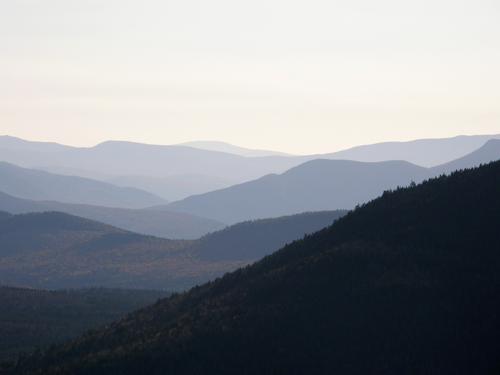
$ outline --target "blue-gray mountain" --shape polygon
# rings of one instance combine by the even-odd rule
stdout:
[[[315,160],[307,162],[280,175],[269,175],[256,180],[216,191],[188,198],[168,205],[167,209],[208,217],[227,223],[232,223],[252,219],[288,215],[300,212],[337,209],[350,209],[380,195],[383,191],[409,185],[412,181],[417,183],[429,178],[458,169],[474,167],[480,164],[500,159],[500,140],[490,140],[484,146],[470,154],[453,162],[432,168],[426,168],[402,161],[394,161],[371,163],[341,160]]]
[[[54,173],[76,175],[124,185],[149,191],[169,201],[178,200],[193,194],[200,194],[213,190],[256,179],[271,173],[282,173],[307,161],[318,159],[342,159],[369,162],[395,160],[404,160],[421,166],[433,166],[454,160],[478,148],[488,140],[500,137],[497,135],[476,136],[385,143],[363,146],[330,154],[297,156],[277,154],[269,151],[257,152],[219,143],[196,142],[190,146],[183,145],[163,146],[149,145],[127,142],[106,142],[94,147],[78,148],[43,142],[30,142],[11,137],[0,137],[0,160],[26,167],[46,170]]]
[[[56,200],[62,202],[98,205],[111,207],[141,208],[166,203],[163,199],[148,192],[134,188],[120,187],[111,184],[82,177],[58,175],[38,170],[22,168],[5,162],[0,162],[0,191],[21,198],[36,200]]]
[[[172,239],[196,239],[208,233],[224,228],[226,225],[217,221],[183,213],[164,210],[142,209],[131,209],[64,203],[53,201],[37,201],[18,198],[0,192],[0,210],[15,214],[38,212],[57,211],[97,221],[137,233]]]
[[[490,139],[500,139],[500,134],[495,135],[486,135],[460,136],[451,138],[433,139],[423,139],[405,142],[387,142],[370,145],[359,146],[322,156],[325,158],[332,159],[341,159],[368,162],[374,162],[392,160],[402,160],[426,167],[432,167],[447,163],[470,153],[481,147]]]

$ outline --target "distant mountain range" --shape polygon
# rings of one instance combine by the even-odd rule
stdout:
[[[163,177],[139,176],[122,176],[106,178],[107,181],[115,185],[126,187],[131,186],[144,190],[165,198],[171,201],[183,199],[189,196],[220,189],[233,185],[237,182],[235,181],[207,175],[185,174],[186,175],[179,174],[179,175]]]
[[[338,209],[352,209],[356,204],[365,202],[378,196],[385,190],[401,185],[407,185],[413,180],[422,180],[427,176],[426,169],[409,163],[396,161],[376,163],[365,163],[349,161],[314,160],[291,169],[280,175],[269,175],[253,181],[197,196],[193,196],[167,206],[167,209],[199,215],[208,215],[212,218],[229,223],[234,223],[251,219],[289,215],[302,212]]]
[[[179,200],[194,194],[200,194],[260,178],[268,174],[280,174],[305,162],[317,159],[340,159],[369,162],[400,160],[427,167],[439,165],[461,157],[482,146],[487,140],[500,137],[500,135],[481,135],[439,139],[420,140],[408,142],[393,142],[362,146],[329,154],[315,155],[288,155],[271,151],[250,150],[219,142],[191,142],[187,144],[164,146],[114,141],[105,142],[94,147],[79,148],[44,142],[31,142],[8,136],[0,137],[0,160],[24,167],[38,169],[60,174],[80,176],[149,191],[160,197],[169,201]]]
[[[97,221],[127,230],[143,234],[172,239],[196,239],[208,233],[221,229],[227,225],[217,221],[183,213],[165,210],[151,209],[129,209],[77,204],[62,203],[54,201],[38,201],[22,199],[0,192],[0,210],[15,214],[38,212],[57,211]]]
[[[494,135],[485,135],[459,136],[451,138],[433,139],[425,139],[403,142],[387,142],[369,145],[358,146],[337,152],[319,156],[329,159],[341,159],[368,162],[377,162],[391,160],[403,160],[421,166],[428,167],[432,167],[447,163],[470,153],[481,147],[490,139],[500,139],[500,134]]]
[[[467,168],[476,167],[482,164],[486,164],[492,161],[500,160],[500,139],[492,139],[485,143],[483,146],[469,154],[445,164],[432,168],[433,174],[437,175],[443,173],[449,173],[458,170]]]
[[[80,177],[59,175],[37,170],[23,168],[4,162],[0,162],[0,191],[21,198],[36,200],[55,200],[66,203],[74,203],[98,205],[110,207],[141,208],[166,203],[163,199],[148,192],[133,188],[125,187],[118,187],[107,183]]]
[[[293,155],[281,152],[266,150],[262,150],[250,149],[237,146],[228,143],[217,141],[194,141],[180,144],[182,146],[186,146],[206,150],[222,152],[243,156],[250,157],[282,156],[291,156]]]
[[[103,329],[44,352],[22,359],[4,370],[9,375],[50,373],[67,374],[197,374],[201,375],[258,374],[307,374],[311,375],[400,374],[496,374],[500,368],[498,337],[500,333],[500,237],[497,232],[500,221],[500,161],[483,167],[433,179],[418,186],[389,192],[340,219],[332,226],[284,248],[259,262],[189,291],[161,301]]]
[[[112,141],[105,142],[91,148],[60,147],[44,143],[40,144],[9,137],[0,137],[0,160],[23,166],[51,171],[54,167],[59,174],[65,170],[69,173],[87,173],[86,177],[99,179],[126,176],[156,177],[161,178],[182,175],[212,176],[224,180],[240,182],[260,177],[265,174],[282,171],[301,163],[302,159],[279,156],[255,157],[245,157],[233,154],[177,145],[172,146],[150,145],[130,142]]]
[[[229,224],[250,219],[288,215],[300,212],[339,209],[350,209],[380,195],[386,190],[394,189],[398,186],[406,186],[413,181],[417,183],[429,178],[458,169],[469,168],[500,159],[500,140],[490,140],[484,146],[470,154],[453,162],[432,168],[425,168],[402,161],[395,161],[371,163],[341,160],[313,160],[291,169],[280,175],[269,175],[256,180],[216,191],[194,196],[169,204],[166,209],[212,218]]]
[[[403,161],[394,161],[371,163],[342,160],[315,159],[296,166],[279,175],[267,175],[258,179],[186,198],[168,205],[158,196],[143,190],[118,186],[85,178],[60,175],[15,166],[4,162],[0,162],[0,191],[13,197],[0,196],[0,209],[14,213],[49,211],[60,211],[99,221],[135,232],[162,237],[192,239],[221,228],[225,225],[248,220],[296,214],[302,212],[341,209],[350,209],[379,195],[385,190],[423,180],[441,174],[495,160],[500,158],[500,140],[492,139],[479,149],[454,161],[431,168],[425,168]],[[139,185],[148,190],[177,197],[179,192],[194,193],[231,183],[207,176],[184,175],[184,182],[180,183],[181,175],[173,177],[114,177],[113,182],[123,185]],[[31,143],[9,138],[0,138],[0,143],[17,145],[23,155],[27,151],[54,155],[67,150],[66,146],[41,143]],[[169,148],[123,143],[110,143],[96,148],[127,149],[133,148],[144,149],[157,152],[162,155],[173,151]],[[444,144],[469,141],[479,142],[479,137],[462,137],[450,140],[441,140]],[[120,210],[115,208],[142,208],[152,206],[151,210]],[[227,154],[216,154],[248,160],[256,160],[260,157],[244,158]],[[12,197],[28,199],[32,202],[19,201]],[[111,160],[119,155],[109,151]],[[413,143],[420,146],[426,142],[421,141]],[[294,159],[289,157],[277,157],[283,160]],[[105,157],[103,164],[109,162]],[[68,148],[73,152],[78,149]]]
[[[14,359],[22,352],[26,352],[63,342],[82,334],[91,329],[100,328],[116,320],[123,318],[126,314],[155,302],[160,298],[166,298],[170,293],[161,291],[106,289],[102,288],[76,290],[51,291],[0,286],[0,352],[0,362],[9,359]]]
[[[14,215],[0,212],[0,284],[50,289],[59,288],[75,288],[96,286],[180,290],[211,279],[261,258],[282,246],[329,225],[346,213],[341,211],[302,214],[291,217],[243,223],[206,236],[196,241],[167,240],[126,231],[97,222],[57,212],[51,212]]]

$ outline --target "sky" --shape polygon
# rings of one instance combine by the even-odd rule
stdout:
[[[110,139],[162,144],[171,144],[195,140],[220,140],[248,147],[270,149],[294,153],[329,152],[355,145],[382,141],[442,137],[464,134],[500,134],[500,2],[496,0],[310,0],[306,1],[284,0],[16,0],[0,2],[0,133],[35,140],[55,141],[78,146],[88,146]]]

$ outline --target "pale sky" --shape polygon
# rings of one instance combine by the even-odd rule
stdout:
[[[381,141],[450,136],[461,134],[500,133],[500,1],[496,0],[306,0],[209,0],[1,0],[0,5],[0,134],[85,146],[109,139],[168,144],[194,140],[221,140],[248,147],[273,149],[296,153],[328,152],[354,145]]]

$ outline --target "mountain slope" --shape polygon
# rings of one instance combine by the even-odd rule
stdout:
[[[498,338],[500,331],[500,238],[497,231],[500,218],[500,161],[490,165],[433,180],[416,187],[390,192],[339,220],[331,227],[290,245],[254,265],[140,311],[104,329],[20,362],[7,374],[57,373],[62,374],[223,374],[368,374],[493,374],[500,369]]]
[[[192,174],[183,174],[181,175],[175,175],[164,177],[138,176],[121,176],[108,178],[107,181],[118,186],[133,187],[151,192],[169,201],[180,200],[192,195],[199,194],[228,187],[235,184],[236,182],[228,179],[224,179],[208,175]]]
[[[96,329],[122,317],[128,313],[155,302],[157,299],[166,297],[170,293],[159,291],[133,290],[97,289],[54,291],[15,288],[0,286],[0,351],[0,362],[9,358],[13,358],[21,352],[26,352],[39,348],[66,341],[79,335],[90,329]]]
[[[242,223],[194,241],[174,241],[145,236],[125,231],[90,220],[55,212],[19,215],[0,215],[0,284],[48,288],[62,288],[95,286],[149,288],[177,290],[190,287],[257,260],[278,249],[285,244],[327,226],[346,212],[340,211],[301,214],[289,217]]]
[[[9,163],[0,162],[0,191],[22,198],[37,200],[57,200],[63,202],[99,205],[113,207],[141,208],[164,203],[164,200],[150,193],[136,189],[118,187],[104,182],[78,177],[57,175],[42,171],[18,167]]]
[[[0,284],[18,286],[25,286],[48,289],[59,288],[75,288],[99,286],[127,288],[168,289],[172,290],[181,289],[211,278],[244,263],[240,262],[207,262],[195,258],[186,250],[191,242],[169,240],[132,233],[93,221],[57,212],[40,213],[16,215],[0,221]]]
[[[275,217],[302,212],[353,208],[357,204],[362,203],[374,198],[385,190],[399,186],[408,185],[412,180],[421,181],[427,176],[428,170],[405,162],[364,163],[341,160],[312,160],[279,175],[268,175],[260,179],[213,192],[191,197],[168,205],[168,209],[212,218],[227,223],[234,223],[247,220],[269,217]]]
[[[490,139],[500,139],[500,134],[495,135],[460,136],[451,138],[433,139],[423,139],[405,142],[387,142],[369,145],[358,146],[345,150],[320,156],[323,158],[334,159],[343,159],[368,162],[376,162],[390,160],[404,160],[425,167],[434,167],[454,160],[468,154],[481,147]]]
[[[171,203],[167,209],[213,218],[228,223],[265,217],[281,216],[306,211],[315,211],[325,209],[352,208],[357,204],[361,204],[379,195],[385,190],[407,185],[412,181],[417,182],[459,169],[469,168],[500,159],[500,140],[490,140],[482,147],[470,154],[453,162],[432,168],[425,168],[401,161],[369,163],[341,160],[314,160],[298,166],[280,175],[270,175],[253,181]]]
[[[216,221],[187,214],[165,210],[139,209],[130,209],[62,203],[53,201],[34,201],[17,198],[0,192],[0,210],[16,214],[35,212],[57,211],[97,221],[127,230],[143,234],[173,239],[195,239],[222,228],[226,225]]]
[[[325,211],[305,213],[270,219],[264,219],[239,223],[216,232],[209,234],[194,242],[190,247],[190,251],[202,259],[216,261],[224,260],[253,261],[260,259],[289,243],[299,239],[305,235],[313,233],[332,224],[336,220],[348,212],[338,209],[337,211]]]
[[[453,171],[467,168],[476,167],[482,164],[486,164],[492,161],[500,160],[500,139],[492,139],[487,142],[481,147],[473,152],[449,163],[431,169],[436,176],[443,173],[449,173]]]

